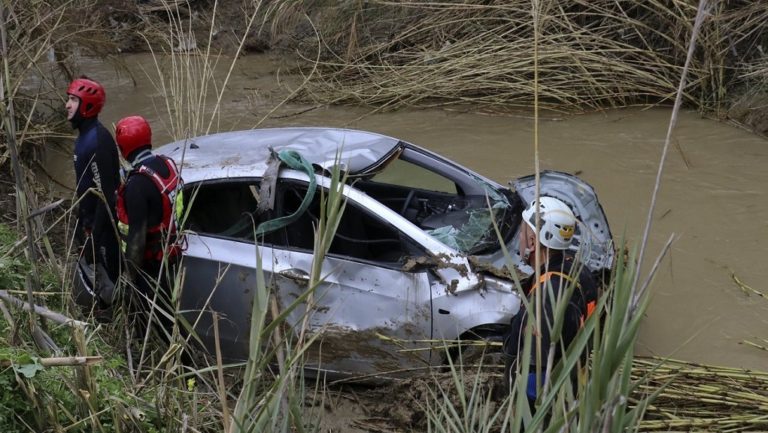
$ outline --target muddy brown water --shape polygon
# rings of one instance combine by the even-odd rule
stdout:
[[[671,235],[677,237],[651,285],[652,301],[642,326],[637,351],[640,355],[660,355],[696,362],[768,370],[768,352],[742,343],[746,340],[768,346],[768,299],[743,293],[732,276],[768,296],[768,141],[735,127],[683,111],[665,167],[646,258],[647,269]],[[671,112],[669,108],[613,110],[574,116],[547,116],[539,122],[539,148],[541,168],[577,173],[596,189],[616,239],[626,238],[630,245],[637,245],[641,238]],[[371,109],[341,107],[319,108],[296,114],[313,107],[288,104],[274,112],[281,117],[264,120],[260,126],[341,126],[368,130],[394,136],[438,152],[501,183],[534,172],[533,148],[534,122],[530,116],[491,116],[470,107],[448,110],[413,110],[367,115]],[[105,83],[109,97],[101,121],[111,125],[124,115],[140,114],[152,121],[156,144],[169,141],[169,135],[160,120],[168,116],[158,110],[162,101],[142,70],[155,71],[150,55],[121,56],[138,83],[134,86],[130,76],[101,61],[82,59],[81,71]],[[254,127],[283,97],[285,91],[278,88],[275,72],[280,68],[278,60],[262,55],[241,58],[229,82],[230,91],[225,94],[219,131]],[[72,185],[71,155],[68,150],[50,149],[47,170],[62,184]]]

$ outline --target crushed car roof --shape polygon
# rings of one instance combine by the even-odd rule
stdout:
[[[180,166],[186,183],[191,183],[209,179],[241,177],[261,177],[266,170],[271,148],[277,151],[288,149],[297,151],[312,164],[327,168],[333,165],[338,150],[342,149],[341,158],[345,170],[352,174],[363,171],[390,155],[398,146],[399,140],[391,137],[364,131],[335,128],[300,128],[278,128],[256,129],[213,134],[175,142],[159,147],[157,151],[174,159]]]

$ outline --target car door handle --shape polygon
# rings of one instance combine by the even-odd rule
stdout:
[[[309,283],[310,278],[308,273],[302,269],[294,268],[290,268],[285,270],[277,272],[278,274],[295,282],[299,284],[305,285]]]

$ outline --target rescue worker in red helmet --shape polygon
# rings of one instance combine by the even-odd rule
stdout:
[[[78,244],[82,246],[83,260],[90,266],[96,268],[97,281],[103,268],[111,282],[116,281],[120,271],[119,246],[115,224],[116,219],[115,210],[116,191],[120,180],[120,168],[117,148],[111,133],[99,122],[98,115],[105,103],[105,91],[101,84],[84,76],[71,81],[67,91],[67,100],[65,104],[67,119],[79,133],[74,145],[74,166],[76,178],[76,197],[78,205],[75,234]],[[111,302],[111,290],[101,300],[102,304]],[[98,291],[99,284],[94,281],[92,289]]]
[[[519,238],[519,254],[528,265],[535,267],[538,261],[540,269],[538,282],[535,274],[522,285],[533,309],[535,292],[541,299],[541,327],[533,329],[534,338],[541,338],[541,365],[536,366],[537,360],[535,345],[531,348],[531,355],[526,393],[533,410],[539,386],[543,385],[548,353],[554,347],[554,363],[560,359],[563,350],[568,348],[585,320],[595,308],[598,294],[598,283],[587,267],[582,264],[570,249],[578,220],[568,205],[554,197],[543,196],[537,201],[533,200],[523,212]],[[527,360],[519,359],[523,351],[525,328],[533,317],[522,304],[519,313],[513,317],[509,331],[504,342],[504,352],[508,355],[505,371],[507,387],[515,380],[518,364]],[[558,304],[565,302],[563,322],[558,341],[552,341],[553,331],[552,327],[555,322],[554,312]],[[537,233],[536,218],[537,212],[539,216],[539,227]],[[570,298],[563,298],[572,290]]]
[[[116,138],[121,154],[132,167],[124,183],[118,190],[117,211],[123,243],[123,251],[127,262],[126,273],[137,291],[138,308],[146,310],[154,299],[155,289],[160,288],[160,307],[169,308],[167,302],[174,269],[180,253],[177,236],[177,225],[178,205],[181,201],[182,180],[175,163],[169,158],[152,153],[150,124],[141,116],[130,116],[120,120],[116,126]]]

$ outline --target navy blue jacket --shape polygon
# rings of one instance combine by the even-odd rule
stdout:
[[[83,119],[78,126],[79,135],[75,142],[74,159],[74,166],[76,178],[76,197],[81,200],[78,207],[78,226],[75,233],[79,236],[83,236],[83,230],[90,230],[96,233],[100,233],[104,230],[111,230],[111,224],[115,217],[115,205],[116,191],[119,184],[119,166],[118,149],[112,136],[106,128],[95,118]],[[94,188],[103,193],[107,201],[107,205],[95,194],[87,192],[89,188]]]

